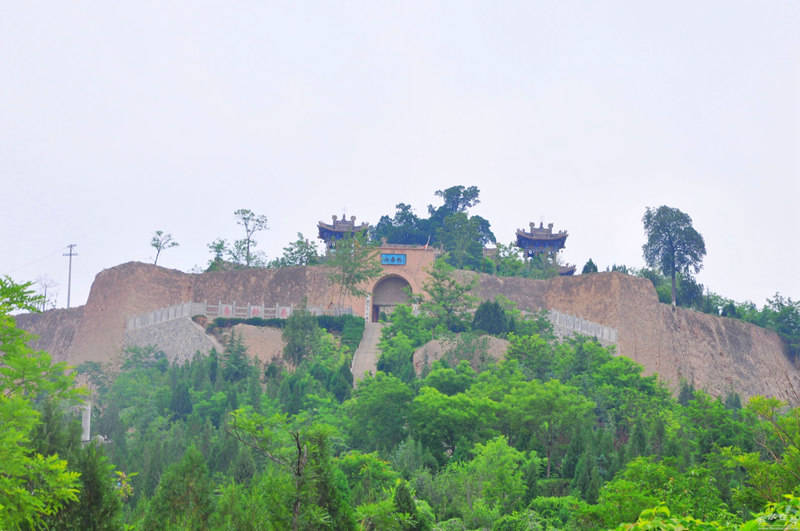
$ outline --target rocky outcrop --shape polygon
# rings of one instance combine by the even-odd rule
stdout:
[[[464,344],[465,336],[457,335],[449,339],[438,339],[430,341],[415,350],[412,360],[415,372],[419,376],[436,361],[443,358],[447,359],[451,357],[453,362],[457,359],[467,359],[474,370],[478,370],[489,361],[497,361],[504,358],[509,345],[507,340],[491,336],[485,335],[470,339],[470,344]]]
[[[151,345],[164,352],[169,361],[181,364],[191,359],[197,351],[206,356],[213,348],[221,353],[223,349],[213,336],[206,334],[204,328],[188,318],[180,318],[143,328],[126,331],[123,342],[123,348],[135,346],[143,347]]]

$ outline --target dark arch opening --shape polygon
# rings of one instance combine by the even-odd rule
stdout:
[[[377,282],[373,290],[372,297],[372,322],[378,322],[381,312],[388,314],[398,305],[410,302],[409,293],[411,289],[409,282],[402,277],[395,275],[391,275],[383,278]]]

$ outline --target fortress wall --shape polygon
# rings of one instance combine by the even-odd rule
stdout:
[[[121,351],[126,323],[128,318],[156,309],[180,303],[192,299],[191,276],[176,270],[171,270],[148,264],[131,262],[102,271],[95,277],[84,311],[84,315],[67,355],[71,363],[78,364],[84,361],[105,361],[118,356]]]
[[[289,267],[276,269],[256,269],[215,272],[192,275],[192,296],[186,300],[214,303],[220,301],[239,305],[252,304],[256,305],[281,303],[281,305],[300,304],[307,292],[306,267]]]
[[[67,361],[67,352],[73,340],[84,314],[84,306],[73,308],[52,310],[40,313],[23,314],[14,316],[19,327],[39,338],[29,344],[33,349],[47,351],[54,361]]]
[[[338,301],[338,291],[332,288],[323,267],[295,267],[270,270],[257,269],[195,274],[189,274],[148,264],[132,262],[104,270],[95,278],[84,312],[84,317],[65,356],[74,364],[86,361],[105,361],[118,356],[123,347],[126,326],[129,319],[157,309],[189,301],[227,302],[240,304],[276,304],[300,306],[307,297],[309,305],[322,305],[321,302]],[[363,300],[350,299],[344,301],[363,311]],[[308,276],[313,280],[309,286]]]

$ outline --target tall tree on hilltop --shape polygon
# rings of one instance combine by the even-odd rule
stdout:
[[[166,249],[179,246],[178,242],[173,240],[173,236],[169,233],[165,233],[161,230],[156,230],[150,244],[156,251],[156,255],[154,261],[154,265],[157,265],[157,261],[161,252]]]
[[[692,270],[696,273],[702,268],[702,260],[706,253],[703,237],[693,228],[691,217],[678,209],[664,206],[655,209],[647,207],[643,218],[643,222],[647,237],[647,241],[643,246],[643,252],[646,263],[652,267],[658,267],[664,275],[671,277],[671,285],[672,305],[676,305],[676,277],[679,272],[689,276]]]
[[[441,190],[436,190],[435,195],[442,198],[443,204],[436,208],[432,205],[428,206],[430,217],[427,221],[432,243],[443,248],[448,254],[448,263],[459,269],[468,269],[479,270],[483,259],[483,247],[489,243],[495,243],[496,239],[491,230],[489,221],[477,215],[469,216],[466,211],[480,202],[478,197],[480,192],[476,186],[466,187],[460,185]]]
[[[234,243],[235,248],[243,253],[244,266],[250,267],[253,262],[254,256],[250,250],[255,247],[257,243],[252,236],[257,232],[268,229],[267,222],[267,217],[264,215],[258,215],[248,209],[238,209],[233,214],[238,217],[237,224],[242,225],[245,231],[245,238]]]
[[[270,267],[306,266],[318,264],[320,260],[319,252],[315,243],[304,237],[302,233],[297,232],[297,240],[288,244],[283,250],[283,256],[270,262]]]
[[[452,214],[460,212],[465,212],[469,208],[476,205],[481,201],[478,198],[480,191],[476,186],[465,187],[461,185],[448,188],[444,190],[438,190],[434,193],[437,197],[441,197],[445,204],[435,210],[432,205],[428,205],[429,213],[433,216],[436,212],[443,211],[447,214]]]

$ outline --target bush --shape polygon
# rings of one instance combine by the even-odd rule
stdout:
[[[505,312],[498,302],[491,302],[487,300],[482,302],[478,307],[474,315],[472,323],[472,329],[476,331],[483,331],[489,334],[496,335],[502,335],[508,331],[507,320]]]

